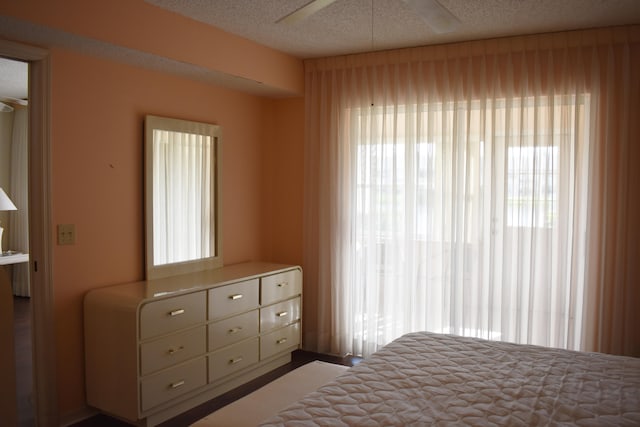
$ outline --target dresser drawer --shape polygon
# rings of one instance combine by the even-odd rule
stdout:
[[[301,271],[296,269],[281,273],[263,277],[261,280],[261,305],[267,305],[301,294],[302,286]]]
[[[253,311],[213,323],[208,325],[209,345],[209,352],[223,347],[243,340],[250,337],[258,335],[258,309]]]
[[[208,291],[209,305],[209,320],[217,319],[227,317],[234,314],[240,313],[254,309],[258,307],[258,296],[259,292],[258,279],[253,279],[246,281],[240,282],[212,289]]]
[[[258,354],[259,344],[258,338],[256,337],[242,342],[238,343],[214,353],[209,356],[209,372],[210,376],[209,381],[214,382],[228,375],[254,364],[258,362],[259,358]]]
[[[294,322],[300,319],[300,297],[285,301],[260,309],[260,331],[263,332],[282,327]]]
[[[149,303],[143,305],[140,310],[140,336],[142,340],[175,331],[184,328],[206,322],[206,297],[204,292],[196,292],[188,294]]]
[[[190,391],[206,385],[206,358],[202,357],[193,361],[144,377],[141,381],[141,410],[146,411],[156,406],[173,399]]]
[[[140,370],[142,376],[159,370],[185,361],[192,358],[202,355],[206,352],[206,330],[204,324],[203,326],[172,334],[156,340],[144,342],[140,346]]]
[[[269,333],[260,337],[260,359],[263,360],[283,351],[288,350],[300,344],[300,322],[299,322]]]

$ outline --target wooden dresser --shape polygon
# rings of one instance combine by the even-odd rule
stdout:
[[[92,290],[84,298],[84,313],[87,403],[103,412],[136,424],[155,425],[291,361],[291,352],[301,346],[302,270],[296,266],[252,262],[222,267],[218,269],[155,280],[118,285]]]

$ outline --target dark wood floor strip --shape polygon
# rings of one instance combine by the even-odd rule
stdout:
[[[31,427],[35,425],[34,414],[32,391],[33,384],[32,367],[32,349],[31,326],[31,309],[30,298],[24,297],[13,297],[14,311],[14,333],[15,353],[16,387],[18,410],[18,419],[20,427]]]

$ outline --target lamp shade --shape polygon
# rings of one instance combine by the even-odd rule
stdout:
[[[4,190],[0,187],[0,211],[2,211],[17,210],[17,209],[15,205],[7,195]]]

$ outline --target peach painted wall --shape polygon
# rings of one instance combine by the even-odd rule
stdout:
[[[303,243],[304,131],[305,118],[304,113],[304,97],[278,100],[265,100],[264,131],[265,144],[263,149],[262,178],[264,189],[262,196],[262,205],[263,253],[266,259],[270,261],[302,265],[303,261]]]
[[[71,223],[76,225],[76,245],[53,247],[53,279],[59,409],[63,421],[85,407],[82,314],[82,297],[89,289],[105,285],[141,280],[144,276],[143,158],[142,119],[145,114],[165,115],[221,124],[223,131],[223,204],[224,259],[226,264],[259,259],[302,263],[302,161],[303,113],[301,101],[270,100],[178,77],[75,53],[47,41],[52,60],[52,225]],[[19,26],[25,24],[28,40],[34,25],[151,54],[240,78],[261,82],[263,87],[281,94],[302,95],[304,88],[303,61],[138,0],[89,1],[85,0],[24,0],[17,2],[0,2],[0,14]],[[296,120],[283,119],[286,114],[293,114]],[[264,163],[278,172],[270,173]]]
[[[107,1],[89,0],[22,0],[0,2],[0,15],[71,33],[140,51],[158,55],[189,64],[255,81],[290,94],[302,95],[304,88],[303,63],[298,59],[178,14],[170,12],[140,0],[111,0]]]
[[[261,258],[262,229],[265,225],[261,212],[263,146],[262,142],[265,102],[262,98],[196,82],[176,76],[154,72],[55,48],[52,52],[52,224],[76,224],[76,245],[53,247],[54,292],[60,415],[62,419],[86,405],[84,395],[82,305],[83,295],[90,289],[111,284],[141,280],[144,276],[143,151],[143,118],[145,114],[163,115],[220,124],[223,129],[223,204],[224,259],[227,264]]]

